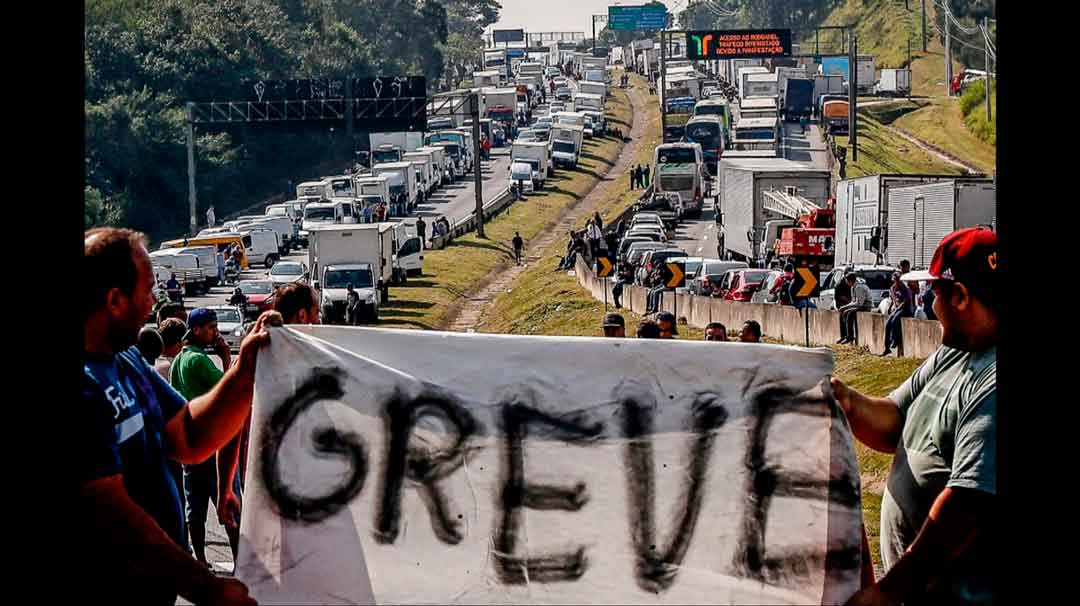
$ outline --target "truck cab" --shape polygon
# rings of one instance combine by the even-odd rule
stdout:
[[[397,198],[405,205],[406,211],[410,211],[415,207],[417,200],[417,184],[415,170],[411,162],[397,162],[385,164],[375,164],[372,169],[373,175],[385,175],[389,178],[391,199]]]
[[[318,292],[319,302],[325,324],[345,324],[349,286],[359,294],[361,306],[361,320],[371,322],[377,321],[379,306],[387,300],[392,260],[393,227],[388,223],[358,225],[324,225],[312,230],[308,256],[308,265],[311,270],[313,288]]]
[[[371,155],[371,159],[372,165],[381,164],[401,162],[405,153],[403,149],[397,146],[390,144],[383,144],[372,150]]]

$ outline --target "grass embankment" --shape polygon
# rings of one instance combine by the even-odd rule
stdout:
[[[956,99],[934,99],[928,107],[903,116],[896,120],[893,126],[925,142],[933,145],[962,161],[977,168],[987,174],[991,174],[996,168],[996,126],[986,127],[984,107],[980,106],[969,113],[968,120],[982,130],[994,143],[981,139],[972,128],[967,125],[959,104]],[[981,102],[985,97],[979,96]],[[994,98],[993,94],[991,98],[993,104]]]
[[[645,116],[635,116],[636,121],[644,120],[645,132],[629,164],[630,168],[638,165],[651,166],[654,150],[660,143],[660,128],[661,120],[658,96],[648,94],[648,83],[646,79],[636,74],[631,74],[630,87],[645,100]],[[616,190],[623,192],[601,203],[599,211],[605,224],[631,206],[641,194],[642,190],[629,191],[629,178],[627,173],[620,175],[613,175],[617,180],[615,184]],[[618,125],[622,129],[625,136],[630,137],[631,124]],[[581,217],[576,225],[576,229],[583,229],[588,217]]]
[[[886,173],[963,174],[963,170],[956,166],[945,162],[889,130],[868,112],[860,112],[858,123],[859,135],[859,152],[857,161],[851,162],[851,151],[848,150],[847,178]],[[886,111],[879,106],[867,110],[875,110],[878,116]],[[847,145],[845,136],[840,145]]]
[[[527,246],[537,235],[555,223],[564,210],[585,196],[593,187],[607,168],[614,164],[624,143],[611,137],[586,140],[578,168],[572,171],[560,169],[553,178],[547,180],[544,189],[511,206],[496,218],[485,225],[486,238],[480,238],[474,233],[455,239],[447,248],[424,252],[424,276],[410,279],[405,285],[390,288],[390,301],[381,308],[379,326],[402,328],[444,329],[451,313],[464,297],[473,292],[512,258],[511,241],[515,231],[519,231]],[[632,122],[631,107],[624,91],[615,90],[607,108],[610,121],[626,131]],[[505,178],[501,175],[492,175],[496,179]]]

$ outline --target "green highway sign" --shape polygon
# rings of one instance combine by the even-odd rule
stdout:
[[[608,29],[618,30],[664,29],[667,25],[667,8],[661,4],[638,6],[608,6]]]

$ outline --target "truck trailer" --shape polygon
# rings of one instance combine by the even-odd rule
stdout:
[[[318,293],[323,324],[342,324],[346,323],[347,288],[350,284],[359,295],[361,304],[360,321],[372,322],[377,321],[380,304],[386,302],[393,264],[393,226],[390,222],[347,225],[323,225],[310,230],[310,242],[308,250],[308,266],[313,277],[313,286]]]
[[[720,161],[719,176],[721,240],[717,253],[742,261],[756,261],[764,236],[767,221],[786,218],[778,214],[765,210],[766,191],[780,191],[803,197],[824,208],[830,193],[830,171],[815,168],[805,163],[778,158],[724,158]]]
[[[886,260],[891,265],[898,265],[901,260],[908,259],[914,269],[928,268],[937,246],[949,233],[962,228],[986,226],[996,230],[996,188],[991,179],[956,179],[942,182],[898,187],[890,192],[888,206]]]

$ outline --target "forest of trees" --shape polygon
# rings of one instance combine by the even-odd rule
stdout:
[[[483,46],[482,30],[497,20],[500,6],[496,0],[86,0],[84,41],[85,99],[85,224],[122,225],[145,231],[154,239],[186,232],[188,219],[184,102],[196,98],[235,96],[245,81],[265,79],[360,77],[388,74],[425,75],[432,91],[455,85],[473,67]],[[212,203],[219,217],[285,190],[287,182],[314,176],[317,168],[348,157],[352,146],[337,132],[295,132],[255,127],[218,131],[197,131],[197,188],[200,216]]]

